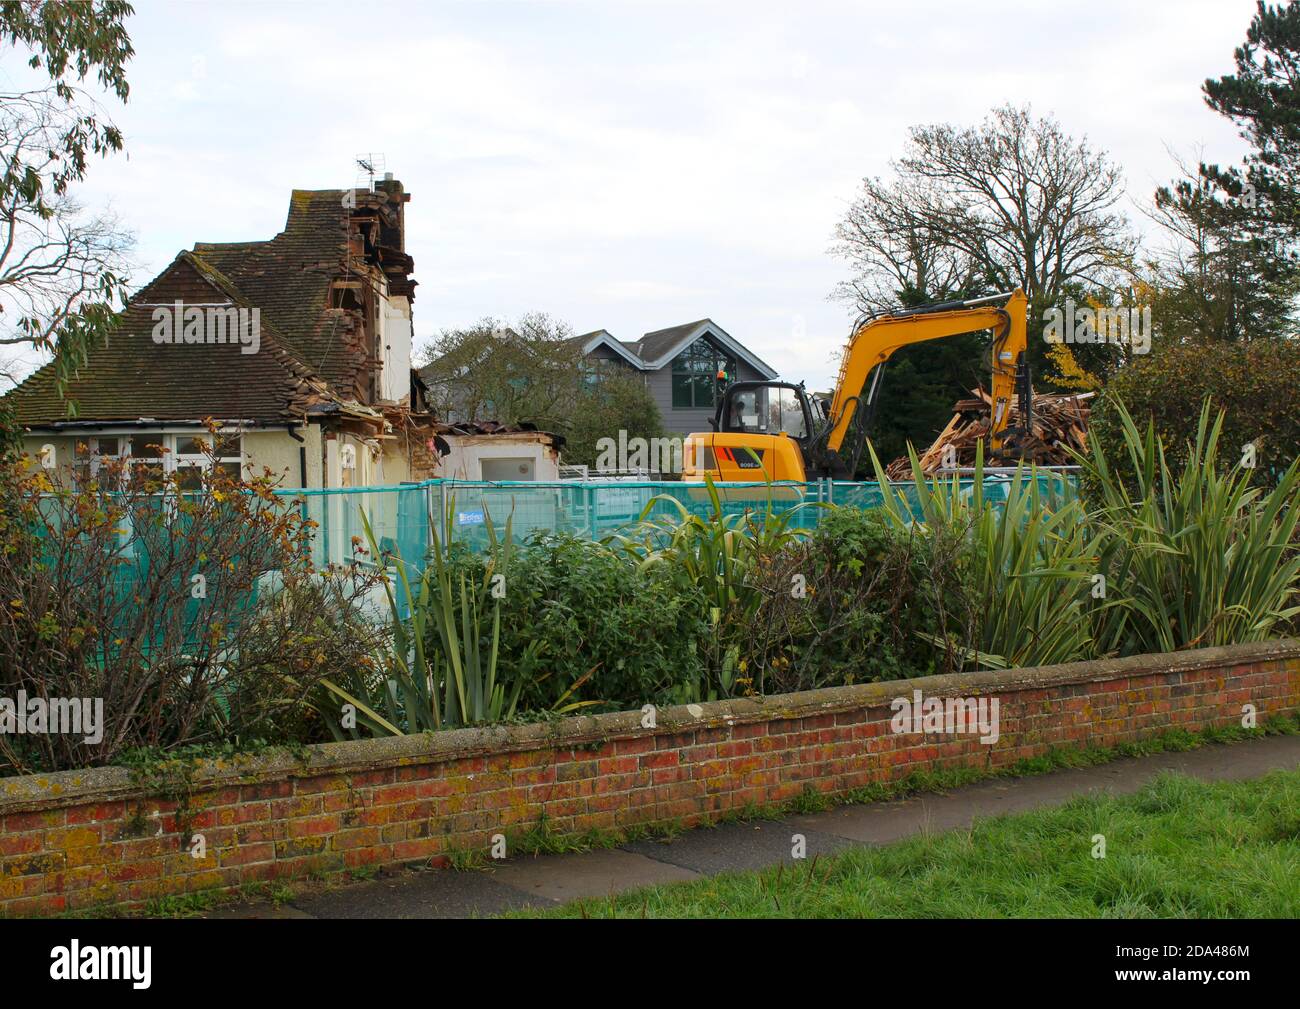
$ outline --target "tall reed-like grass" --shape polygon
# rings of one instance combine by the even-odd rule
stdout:
[[[540,647],[531,644],[513,668],[503,669],[500,662],[501,600],[508,587],[504,580],[514,542],[509,518],[499,539],[489,516],[485,516],[489,547],[487,561],[475,578],[451,564],[436,523],[430,523],[431,547],[424,568],[414,585],[401,558],[395,558],[394,573],[383,582],[391,618],[390,648],[378,664],[382,671],[377,678],[340,683],[323,681],[330,700],[323,718],[337,739],[356,737],[362,725],[374,735],[397,735],[500,722],[514,718],[521,692],[529,678],[546,675],[540,667]],[[367,516],[362,512],[364,530],[373,558],[385,567],[391,558],[381,553]],[[564,713],[596,702],[569,702],[580,683],[572,684],[554,708]],[[451,528],[454,502],[449,502],[444,528]]]
[[[1098,650],[1109,655],[1154,652],[1263,640],[1300,612],[1300,555],[1295,538],[1300,515],[1300,462],[1293,462],[1268,493],[1252,484],[1253,471],[1239,459],[1229,464],[1219,460],[1224,414],[1213,416],[1207,400],[1180,471],[1171,468],[1151,422],[1142,433],[1121,403],[1118,407],[1125,452],[1121,460],[1108,460],[1097,442],[1077,460],[1086,467],[1096,490],[1089,517],[1094,527],[1099,572],[1105,576],[1107,593],[1122,602],[1100,612],[1096,632]],[[1118,462],[1128,462],[1127,471],[1117,469]]]
[[[942,531],[963,537],[973,555],[975,626],[979,628],[979,640],[963,642],[934,638],[935,645],[956,651],[968,661],[983,668],[1048,664],[1084,659],[1093,653],[1089,584],[1095,568],[1086,515],[1080,502],[1069,493],[1048,490],[1059,477],[1027,466],[1017,470],[1002,501],[987,497],[982,450],[978,452],[972,480],[924,477],[915,451],[910,448],[913,479],[908,489],[889,482],[873,448],[871,456],[883,494],[882,506],[891,522],[932,536]],[[914,512],[906,489],[913,491],[920,516]]]

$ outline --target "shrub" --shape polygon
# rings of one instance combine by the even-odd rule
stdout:
[[[675,584],[667,569],[639,567],[624,552],[565,534],[542,534],[516,546],[508,522],[500,539],[489,524],[489,550],[481,555],[458,544],[441,544],[434,528],[432,548],[419,577],[411,580],[399,560],[388,577],[393,641],[378,671],[326,679],[320,705],[326,724],[338,739],[368,734],[400,734],[506,721],[522,715],[601,706],[618,710],[672,699],[683,682],[700,679],[705,665],[703,644],[709,625],[703,595]],[[341,717],[347,704],[357,714],[350,724]]]
[[[353,592],[364,593],[364,573],[313,572],[303,547],[311,527],[287,501],[272,495],[269,478],[240,483],[217,469],[205,470],[198,491],[182,492],[176,474],[157,478],[142,468],[130,474],[107,464],[97,481],[30,470],[19,460],[0,468],[0,699],[86,699],[103,704],[102,740],[90,741],[78,733],[0,734],[0,774],[107,764],[129,749],[157,750],[258,737],[268,742],[293,740],[298,732],[312,733],[307,696],[336,661],[356,661],[349,613],[337,607],[328,613],[337,627],[307,622],[299,597],[316,593],[311,606],[321,606],[325,597],[342,606]]]
[[[1171,464],[1176,467],[1186,460],[1204,403],[1208,400],[1212,410],[1225,412],[1221,436],[1223,459],[1229,466],[1236,461],[1247,443],[1254,443],[1257,457],[1255,476],[1265,485],[1273,485],[1300,451],[1300,344],[1297,340],[1259,340],[1248,343],[1201,343],[1161,344],[1152,352],[1117,371],[1091,413],[1089,439],[1118,464],[1127,450],[1122,416],[1125,408],[1140,428],[1151,421]],[[1090,499],[1097,488],[1088,480],[1085,485]]]
[[[927,633],[962,635],[957,628],[969,612],[965,579],[971,566],[960,537],[927,535],[917,527],[895,527],[881,511],[842,507],[825,510],[813,536],[763,560],[751,581],[762,599],[746,628],[742,683],[759,693],[805,689],[864,681],[898,679],[952,670],[950,661],[922,636]]]
[[[214,720],[224,728],[222,739],[253,738],[276,743],[303,743],[333,738],[332,726],[322,724],[317,702],[320,682],[327,676],[355,682],[363,678],[376,679],[380,665],[376,658],[384,651],[389,635],[387,627],[367,612],[367,603],[376,581],[376,572],[356,562],[319,571],[292,568],[275,579],[278,584],[264,586],[248,621],[240,630],[237,655],[230,686],[220,699]]]
[[[1182,467],[1171,467],[1152,421],[1142,433],[1120,403],[1117,408],[1123,439],[1118,461],[1133,463],[1120,478],[1098,441],[1085,461],[1090,479],[1097,490],[1092,520],[1097,532],[1094,548],[1113,603],[1096,613],[1099,647],[1106,653],[1132,654],[1263,640],[1300,613],[1294,603],[1300,591],[1300,557],[1294,547],[1300,515],[1300,462],[1294,461],[1276,477],[1276,486],[1266,493],[1251,485],[1252,472],[1238,465],[1220,466],[1218,453],[1226,418],[1221,412],[1212,424],[1209,402],[1202,409]]]
[[[917,499],[923,536],[951,539],[967,547],[953,555],[969,565],[967,604],[966,634],[956,638],[939,629],[922,634],[940,647],[977,666],[1026,666],[1073,661],[1091,656],[1093,649],[1087,602],[1089,579],[1096,569],[1089,537],[1089,524],[1082,504],[1049,476],[1045,483],[1034,468],[1020,470],[1006,486],[1004,498],[987,495],[984,479],[982,449],[978,449],[973,478],[968,485],[958,478],[933,479],[922,476],[919,462],[912,451],[913,482],[908,488]],[[904,488],[884,484],[883,470],[873,451],[872,459],[885,488],[882,511],[897,529],[917,527],[912,505]]]
[[[663,568],[682,593],[701,593],[707,604],[709,628],[704,645],[708,658],[706,676],[681,682],[673,697],[679,704],[728,696],[738,687],[750,693],[753,685],[739,682],[739,662],[761,599],[761,572],[810,533],[795,523],[805,508],[822,506],[806,502],[780,511],[774,505],[771,483],[766,489],[764,506],[726,515],[719,490],[711,479],[704,481],[711,509],[706,517],[693,513],[673,495],[655,496],[644,509],[641,521],[630,530],[609,540],[645,569]],[[652,519],[648,517],[656,505],[668,506],[675,514]]]
[[[705,675],[711,629],[708,601],[698,588],[675,580],[671,569],[659,564],[641,565],[612,547],[565,535],[535,536],[505,569],[505,597],[502,604],[502,662],[518,663],[530,645],[536,645],[545,678],[525,685],[521,701],[523,708],[537,710],[550,707],[570,685],[585,678],[579,696],[604,702],[616,710],[669,699],[676,684]]]

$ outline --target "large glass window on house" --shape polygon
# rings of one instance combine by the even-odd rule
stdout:
[[[677,357],[672,364],[672,404],[674,409],[713,408],[716,404],[716,377],[719,371],[726,371],[729,376],[734,374],[736,368],[735,361],[724,354],[706,339],[700,338]]]

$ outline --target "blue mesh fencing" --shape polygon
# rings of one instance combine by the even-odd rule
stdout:
[[[314,490],[278,491],[278,496],[291,500],[304,518],[313,523],[313,560],[319,567],[331,563],[345,563],[353,558],[357,548],[369,550],[362,514],[368,519],[371,531],[381,552],[391,553],[409,562],[421,560],[429,549],[428,494],[423,484],[404,484],[392,486]]]
[[[366,545],[361,515],[364,508],[380,550],[394,553],[406,563],[418,567],[431,545],[431,522],[442,540],[485,550],[493,532],[500,539],[509,527],[513,540],[522,541],[537,533],[564,533],[597,540],[631,530],[641,519],[677,519],[684,513],[706,518],[715,510],[707,485],[677,481],[645,482],[568,481],[546,482],[478,482],[433,480],[422,483],[395,486],[280,492],[296,501],[305,516],[316,523],[313,558],[317,563],[344,562],[352,556],[354,542]],[[884,496],[880,483],[825,480],[806,484],[717,484],[722,514],[765,513],[770,500],[773,511],[820,503],[862,508],[880,507]],[[1039,473],[1036,478],[1047,504],[1075,495],[1075,478],[1063,474]],[[991,501],[1005,500],[1014,474],[985,477],[984,494]],[[814,529],[823,509],[802,507],[791,523],[794,527]],[[909,502],[918,520],[921,516],[914,483],[906,482],[893,485]],[[961,486],[973,489],[974,480],[964,479]]]
[[[676,521],[685,513],[707,519],[715,510],[707,485],[677,481],[651,482],[576,481],[491,483],[436,480],[392,486],[314,490],[283,490],[276,494],[313,523],[310,547],[313,565],[343,564],[356,557],[358,548],[368,551],[363,511],[381,553],[400,559],[410,578],[418,577],[427,561],[434,528],[441,540],[486,550],[492,530],[499,539],[508,531],[519,543],[538,533],[564,533],[596,540],[631,531],[643,518]],[[790,524],[812,530],[824,511],[818,504],[863,508],[879,508],[884,496],[879,483],[826,481],[806,484],[724,484],[715,486],[724,515],[764,514],[769,505],[778,513],[804,504]],[[157,521],[159,509],[169,508],[160,497],[141,500],[126,519],[115,551],[115,592],[127,601],[155,570],[169,569],[176,535],[185,536],[186,519],[173,511],[167,521]],[[1074,477],[1042,472],[1037,477],[1046,508],[1077,493]],[[200,602],[190,599],[179,624],[186,639],[202,631],[211,617]],[[1014,475],[986,478],[983,493],[992,501],[1004,500]],[[914,483],[894,484],[910,503],[915,517],[921,519]],[[44,522],[57,533],[62,513],[51,498]],[[254,605],[257,594],[255,589],[240,606]],[[190,572],[176,571],[174,578],[189,578]],[[962,486],[973,489],[973,481],[963,480]]]

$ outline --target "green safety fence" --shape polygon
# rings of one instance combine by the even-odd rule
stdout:
[[[677,518],[683,511],[706,519],[715,509],[706,485],[679,481],[626,481],[491,482],[434,480],[394,486],[280,492],[295,499],[305,517],[316,523],[314,559],[319,563],[347,561],[356,545],[366,546],[361,514],[364,509],[381,550],[399,556],[406,564],[417,564],[428,553],[430,523],[435,523],[441,540],[484,550],[489,542],[489,526],[502,536],[508,520],[514,539],[522,541],[537,533],[564,533],[597,540],[626,531],[642,519]],[[879,482],[822,481],[806,484],[776,483],[721,484],[717,488],[723,514],[765,513],[769,503],[777,513],[806,502],[865,508],[880,507],[884,494]],[[1047,503],[1076,494],[1075,478],[1062,473],[1040,472],[1019,479],[1035,479]],[[1005,499],[1015,473],[984,478],[984,496],[995,502]],[[796,527],[814,529],[823,509],[803,507],[792,522]],[[910,502],[915,515],[920,518],[914,483],[906,482],[893,485]],[[973,489],[974,480],[964,479],[961,486]]]
[[[705,484],[676,481],[630,481],[480,482],[432,480],[426,482],[374,487],[278,490],[275,495],[312,522],[312,560],[318,565],[347,562],[368,548],[362,514],[366,514],[380,550],[417,566],[429,551],[431,522],[443,540],[482,549],[488,542],[490,525],[500,537],[509,521],[513,537],[520,542],[538,533],[563,533],[598,540],[630,529],[643,519],[676,519],[684,512],[706,519],[715,511],[711,494]],[[724,515],[764,514],[769,506],[778,513],[808,502],[863,508],[880,507],[884,496],[880,483],[825,480],[807,484],[777,483],[718,484],[716,488]],[[150,554],[164,548],[153,530],[149,536],[133,536],[128,528],[123,545],[123,571],[137,577],[148,566]],[[1075,495],[1077,486],[1072,475],[1040,472],[1029,479],[1037,479],[1046,502]],[[995,502],[1004,499],[1014,477],[1013,473],[984,479],[984,495]],[[802,507],[792,523],[798,528],[815,528],[823,509]],[[913,483],[894,484],[911,504],[915,515],[921,518]],[[184,534],[184,520],[169,527]],[[964,479],[961,485],[970,490],[974,481]],[[149,507],[162,508],[161,499]],[[53,514],[46,521],[57,526]]]
[[[440,540],[482,550],[488,547],[491,527],[500,538],[508,524],[513,538],[521,542],[537,534],[562,533],[597,540],[628,531],[643,519],[678,519],[683,512],[707,519],[714,511],[713,498],[705,484],[668,481],[475,482],[435,480],[394,486],[278,491],[276,496],[312,522],[311,559],[317,567],[369,558],[363,513],[367,516],[380,551],[405,565],[410,576],[419,577],[432,543],[430,528],[437,528]],[[716,488],[724,515],[756,514],[760,521],[769,506],[777,513],[808,502],[869,509],[882,505],[883,489],[877,482],[822,481],[805,484],[720,484]],[[125,601],[173,554],[170,537],[186,535],[185,517],[172,512],[167,521],[158,522],[160,509],[168,508],[160,494],[156,500],[144,499],[126,520],[117,546],[115,592]],[[1041,472],[1030,478],[1038,481],[1048,508],[1077,492],[1073,476]],[[190,599],[179,626],[187,644],[203,632],[214,617],[199,600]],[[1004,474],[984,480],[984,494],[992,501],[1004,500],[1015,474]],[[814,529],[824,508],[802,507],[791,523],[797,528]],[[921,518],[913,483],[893,485],[908,499],[917,518]],[[59,533],[57,508],[47,511],[45,526]],[[256,589],[238,605],[240,610],[256,604]],[[964,479],[961,486],[971,490],[974,481]],[[188,578],[189,572],[177,572],[174,578]]]

